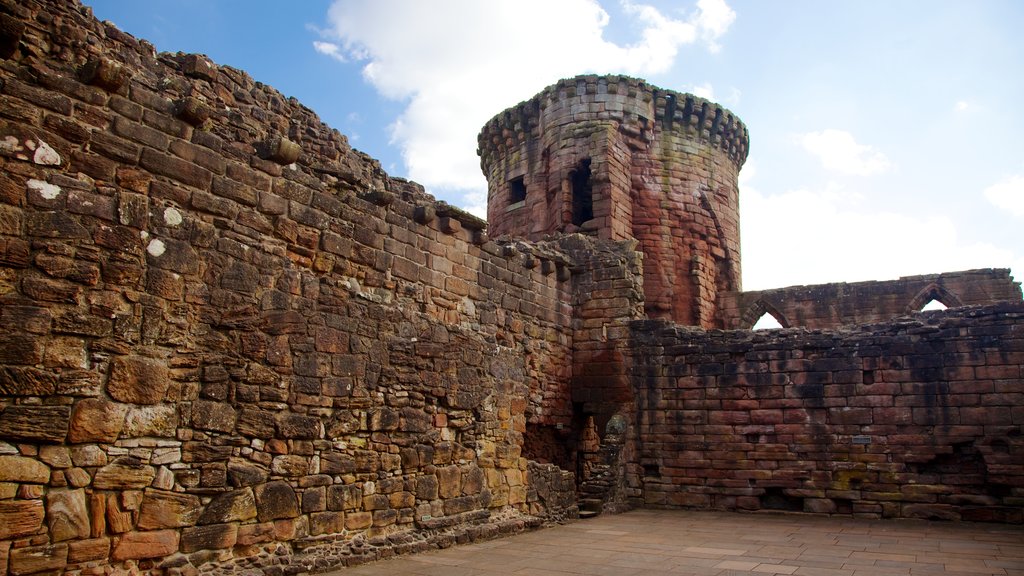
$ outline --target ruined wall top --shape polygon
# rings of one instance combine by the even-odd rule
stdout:
[[[708,142],[724,151],[736,163],[737,171],[746,160],[749,149],[749,136],[746,126],[731,112],[720,105],[694,95],[660,88],[641,79],[620,75],[583,75],[558,81],[529,100],[520,103],[498,114],[486,123],[478,137],[478,152],[485,167],[493,154],[501,154],[535,136],[545,111],[550,122],[562,124],[568,115],[578,122],[610,118],[643,129],[652,121],[662,124],[662,130],[671,130],[703,142]],[[603,108],[595,109],[577,105],[584,95],[596,95],[596,99],[604,103]],[[550,108],[562,107],[553,117]]]

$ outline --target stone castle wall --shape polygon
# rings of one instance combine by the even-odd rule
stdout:
[[[635,322],[631,350],[631,373],[636,393],[644,506],[742,510],[781,510],[891,518],[902,517],[1024,523],[1024,372],[1024,305],[1019,302],[919,314],[894,322],[826,332],[799,329],[764,331],[702,331],[650,321]]]
[[[937,274],[902,277],[896,280],[799,286],[755,291],[723,293],[719,297],[720,325],[727,329],[750,329],[765,312],[776,318],[783,327],[802,327],[812,329],[836,328],[847,325],[875,323],[918,311],[931,300],[936,300],[948,307],[979,305],[1002,301],[1018,301],[1022,298],[1020,284],[1014,281],[1008,269],[984,269]]]
[[[326,566],[520,529],[573,509],[572,478],[552,466],[529,466],[521,451],[527,425],[571,425],[572,278],[569,261],[558,246],[503,246],[487,240],[484,222],[431,199],[416,185],[392,178],[298,102],[199,55],[155,54],[151,46],[96,21],[75,2],[0,2],[4,51],[0,66],[0,353],[0,573],[94,570],[106,564],[149,571],[248,566]]]
[[[620,76],[583,76],[558,82],[531,99],[494,117],[478,136],[481,165],[489,183],[488,216],[492,236],[510,235],[535,240],[554,233],[578,231],[613,240],[637,239],[644,254],[644,285],[647,316],[710,328],[715,326],[717,294],[741,289],[737,175],[748,153],[748,135],[742,122],[721,106],[694,96],[658,88],[636,79]],[[579,202],[588,205],[581,215]]]
[[[740,294],[735,174],[746,155],[746,128],[718,106],[630,79],[575,78],[489,123],[480,151],[505,184],[518,170],[535,179],[532,145],[515,126],[533,126],[543,99],[577,99],[587,146],[563,141],[548,188],[571,219],[571,183],[588,153],[595,223],[538,231],[562,233],[549,240],[491,240],[485,222],[433,199],[417,185],[388,175],[297,101],[200,55],[168,54],[92,18],[88,9],[70,0],[0,0],[0,573],[291,573],[346,564],[508,533],[576,514],[576,490],[607,511],[638,505],[800,509],[871,516],[929,516],[1021,521],[1020,305],[974,308],[838,332],[707,331],[647,318],[670,318],[703,326],[748,315],[761,303],[817,310],[819,297]],[[920,295],[1020,301],[1008,274],[997,272],[944,275]],[[493,222],[489,233],[525,226],[516,207]],[[621,95],[643,112],[616,117]]]

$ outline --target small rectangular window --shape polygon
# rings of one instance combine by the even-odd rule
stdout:
[[[510,205],[524,202],[526,198],[526,187],[523,176],[519,176],[509,181],[509,203]]]

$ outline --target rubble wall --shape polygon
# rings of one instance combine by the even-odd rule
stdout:
[[[1013,522],[1024,522],[1024,349],[1024,303],[1007,303],[938,312],[926,312],[885,323],[834,331],[781,330],[761,331],[700,331],[654,321],[634,322],[631,372],[637,400],[644,501],[647,506],[748,510],[777,510],[893,518],[917,518]]]
[[[350,563],[522,529],[549,517],[573,513],[573,478],[552,467],[529,466],[521,451],[527,426],[570,422],[571,273],[558,249],[517,249],[488,241],[483,221],[434,200],[415,184],[392,178],[304,107],[244,74],[197,55],[155,53],[152,46],[97,21],[76,2],[1,1],[0,6],[0,397],[0,574],[117,570],[176,573],[261,568],[269,573]]]

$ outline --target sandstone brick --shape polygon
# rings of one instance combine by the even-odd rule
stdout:
[[[155,404],[164,400],[168,389],[170,385],[169,374],[166,364],[159,360],[138,356],[115,357],[111,364],[111,371],[107,386],[107,391],[115,400],[132,404]]]
[[[68,563],[81,563],[105,560],[110,555],[110,540],[107,538],[92,538],[94,539],[77,540],[68,543]]]
[[[260,522],[265,522],[285,518],[293,518],[299,516],[299,506],[297,497],[293,489],[287,482],[279,481],[274,481],[254,487],[257,511],[257,516]]]
[[[55,488],[48,491],[46,498],[47,523],[51,541],[56,542],[75,539],[88,538],[90,534],[90,521],[88,517],[85,490],[72,490]]]
[[[233,523],[215,524],[183,528],[181,538],[181,551],[187,553],[203,550],[227,549],[233,547],[237,543],[238,524]]]
[[[98,470],[94,476],[93,487],[100,490],[115,490],[138,489],[148,487],[154,478],[156,473],[154,468],[144,463],[136,457],[128,456],[122,456]]]
[[[0,438],[39,442],[63,442],[67,436],[71,411],[69,407],[65,406],[12,405],[5,408],[0,414]]]
[[[246,487],[221,494],[215,497],[205,508],[197,521],[199,525],[238,522],[243,522],[257,518],[257,507],[253,489]]]
[[[99,398],[84,398],[75,404],[71,414],[68,437],[68,441],[74,443],[99,442],[112,442],[117,439],[124,425],[124,421],[127,410],[125,406]]]
[[[44,506],[42,500],[0,500],[0,540],[7,540],[36,534],[41,528],[45,513]],[[4,470],[1,465],[0,470]]]
[[[10,551],[8,571],[14,576],[49,571],[61,571],[67,565],[68,551],[68,544],[63,543],[54,545],[34,546],[22,548],[15,548]]]
[[[140,530],[156,530],[168,528],[176,528],[195,525],[203,509],[199,497],[189,494],[184,494],[159,490],[147,490],[143,499],[137,525]]]
[[[348,530],[364,530],[370,528],[373,524],[373,516],[371,512],[350,512],[345,515],[345,528]]]
[[[178,550],[180,536],[176,530],[157,530],[155,531],[131,532],[115,538],[111,558],[115,561],[135,559],[156,558],[166,557]]]

